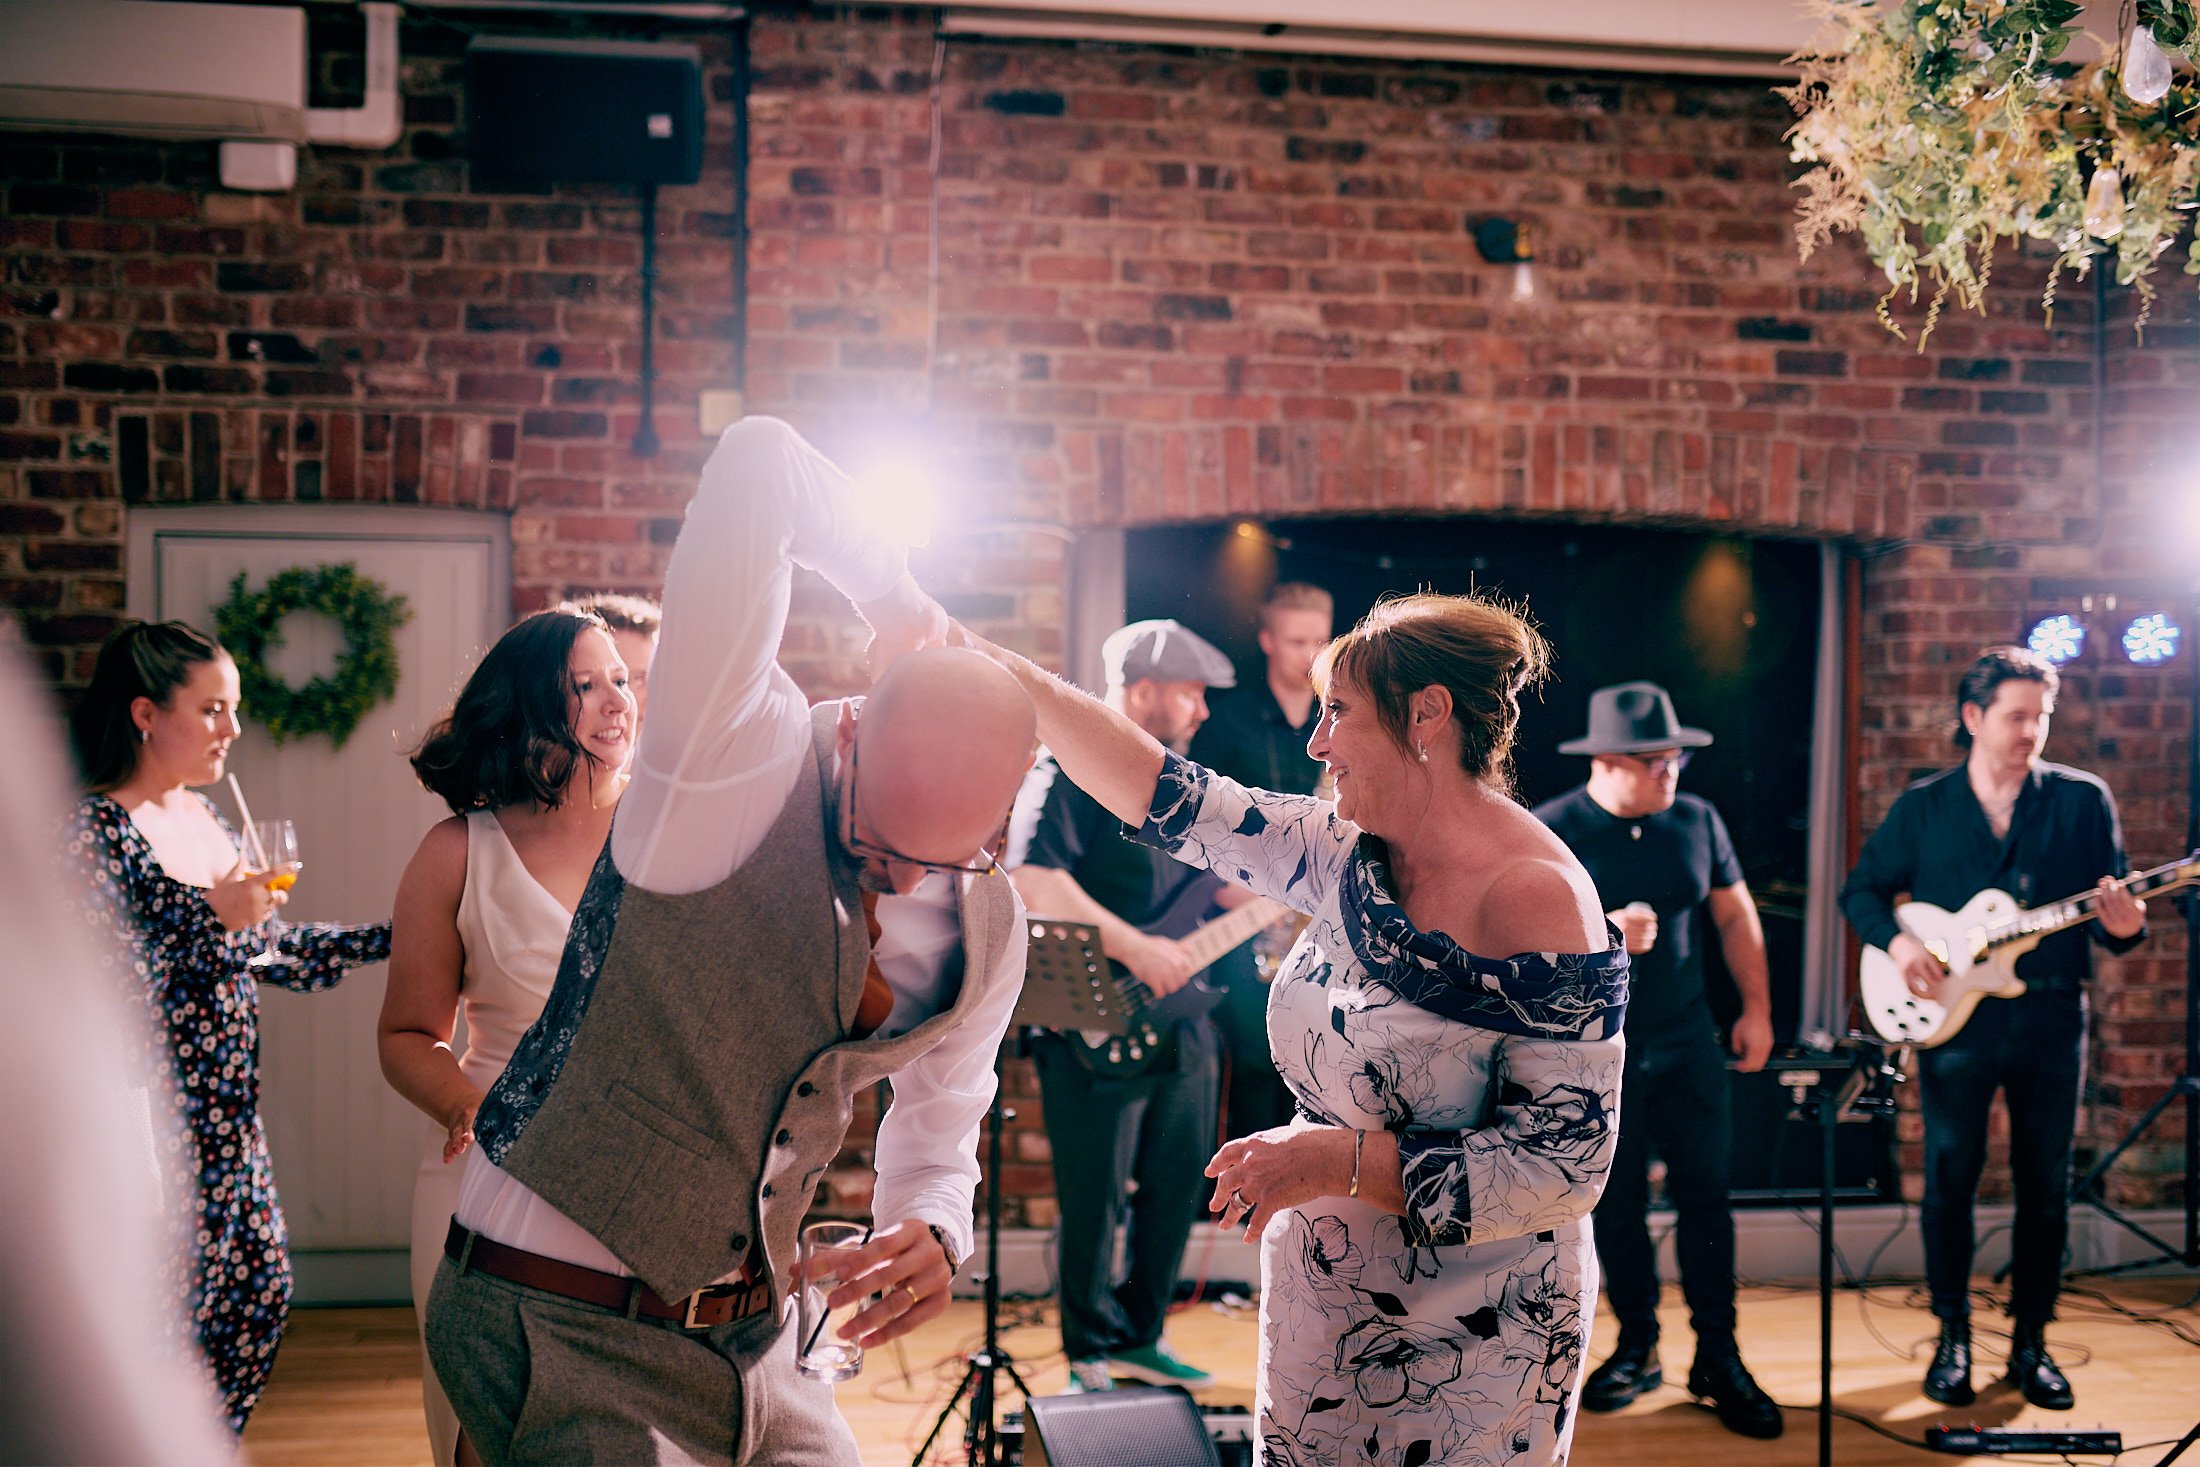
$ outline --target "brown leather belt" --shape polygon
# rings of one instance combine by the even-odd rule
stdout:
[[[753,1251],[736,1280],[699,1290],[677,1301],[665,1301],[638,1278],[624,1277],[539,1255],[499,1243],[466,1229],[453,1219],[446,1239],[445,1254],[464,1271],[470,1270],[582,1303],[697,1331],[760,1314],[770,1307],[771,1289],[758,1277],[759,1267]]]

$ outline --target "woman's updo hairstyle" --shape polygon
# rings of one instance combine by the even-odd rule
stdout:
[[[557,809],[576,769],[602,762],[572,734],[570,700],[576,691],[568,665],[575,642],[588,630],[606,631],[603,621],[594,615],[563,608],[531,614],[506,631],[482,658],[447,714],[435,724],[409,760],[421,784],[458,814],[527,804]]]
[[[1404,752],[1412,756],[1411,699],[1426,687],[1443,686],[1451,695],[1454,720],[1461,732],[1461,766],[1471,778],[1504,777],[1517,735],[1522,691],[1539,683],[1549,673],[1550,646],[1525,618],[1502,603],[1482,597],[1422,593],[1381,600],[1353,629],[1334,640],[1317,663],[1316,676],[1325,693],[1331,680],[1340,677],[1367,693],[1384,728]]]
[[[91,680],[70,712],[70,739],[85,788],[103,794],[128,782],[136,767],[141,741],[130,707],[141,696],[165,709],[199,665],[225,658],[227,654],[217,642],[182,621],[131,623],[113,635],[100,649]]]

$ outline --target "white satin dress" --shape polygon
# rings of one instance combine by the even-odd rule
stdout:
[[[460,998],[465,1040],[457,1061],[470,1083],[486,1093],[547,1001],[562,956],[572,916],[527,870],[494,813],[478,810],[467,815],[467,866],[456,922],[464,954]],[[412,1213],[410,1272],[416,1318],[424,1320],[427,1297],[457,1201],[464,1159],[446,1166],[442,1158],[445,1132],[432,1126],[416,1179]],[[437,1464],[453,1463],[458,1432],[456,1417],[424,1356],[423,1395],[431,1444]]]

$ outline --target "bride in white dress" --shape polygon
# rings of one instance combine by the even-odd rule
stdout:
[[[422,1312],[454,1208],[475,1109],[546,1002],[562,955],[573,910],[607,839],[639,719],[626,665],[602,622],[591,615],[558,609],[527,617],[504,634],[471,676],[450,714],[433,729],[411,761],[423,784],[458,812],[429,831],[401,879],[396,898],[390,974],[379,1026],[380,1060],[389,1083],[435,1122],[416,1180],[411,1237],[411,1275],[416,1312]],[[424,1370],[424,1405],[436,1463],[461,1461],[458,1423],[431,1370]],[[463,1048],[453,1037],[463,1015]]]

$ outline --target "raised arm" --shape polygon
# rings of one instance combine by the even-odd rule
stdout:
[[[1068,778],[1123,822],[1136,828],[1147,821],[1163,762],[1164,747],[1125,716],[1026,659],[979,637],[957,624],[954,637],[1009,670],[1030,698],[1037,714],[1039,737]]]
[[[729,427],[704,469],[667,568],[662,636],[651,667],[651,703],[612,838],[613,857],[625,878],[649,890],[670,893],[699,891],[722,880],[752,853],[784,803],[809,737],[807,698],[777,662],[796,565],[817,571],[857,605],[889,654],[945,635],[946,620],[906,573],[906,548],[863,515],[854,483],[785,422],[758,416]]]

